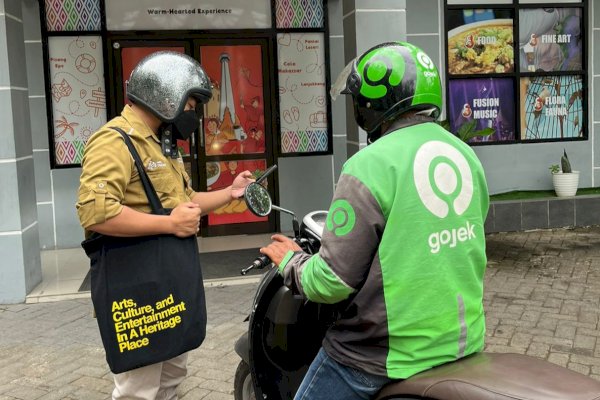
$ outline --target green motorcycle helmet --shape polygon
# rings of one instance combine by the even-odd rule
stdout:
[[[393,120],[408,111],[421,111],[436,119],[440,116],[442,105],[442,89],[438,70],[432,61],[423,50],[409,43],[403,42],[387,42],[375,46],[350,62],[339,75],[330,92],[334,101],[339,94],[351,94],[353,99],[354,113],[357,124],[371,136],[379,137],[377,133],[384,122]]]

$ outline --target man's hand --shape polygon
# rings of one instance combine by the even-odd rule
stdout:
[[[236,199],[242,197],[244,193],[246,186],[251,183],[255,181],[251,172],[247,170],[237,175],[232,184],[231,189],[231,195],[232,199]]]
[[[260,253],[267,255],[278,267],[288,251],[302,251],[302,249],[291,239],[286,236],[279,234],[274,234],[271,238],[273,242],[267,246],[260,249]]]
[[[175,236],[183,238],[196,234],[199,230],[199,224],[201,213],[201,209],[198,204],[191,202],[185,202],[187,203],[182,203],[172,210],[170,216],[170,221],[172,225],[171,231]]]

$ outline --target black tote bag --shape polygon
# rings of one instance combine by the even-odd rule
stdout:
[[[206,327],[206,309],[203,283],[196,237],[179,238],[173,235],[157,235],[137,237],[114,237],[95,233],[81,244],[91,261],[91,296],[108,364],[113,373],[119,373],[170,359],[200,346],[205,337]],[[139,156],[129,137],[121,129],[113,128],[121,133],[134,159],[154,214],[166,215],[171,211],[164,209],[144,169]]]

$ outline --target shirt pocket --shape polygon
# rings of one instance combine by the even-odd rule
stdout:
[[[166,195],[166,197],[172,196],[175,197],[176,195],[176,180],[175,176],[167,171],[148,171],[147,174],[151,181],[154,188],[157,193]],[[164,196],[158,196],[162,199]]]

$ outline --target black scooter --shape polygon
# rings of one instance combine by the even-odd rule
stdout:
[[[235,350],[241,359],[235,375],[234,388],[234,400],[268,399],[277,400],[292,399],[307,370],[317,353],[327,329],[334,322],[337,315],[336,306],[313,303],[298,296],[283,284],[283,279],[267,257],[261,256],[241,272],[245,274],[252,269],[269,268],[262,276],[253,301],[248,330],[236,341]],[[405,398],[437,400],[600,400],[600,382],[586,376],[537,358],[518,354],[496,354],[482,352],[429,370],[402,381],[393,382],[385,386],[375,398],[377,400]],[[293,216],[294,240],[307,252],[313,254],[318,252],[327,211],[317,211],[307,214],[300,225],[293,212],[273,205],[266,188],[254,182],[247,187],[245,197],[249,209],[258,216],[266,216],[274,209]]]

